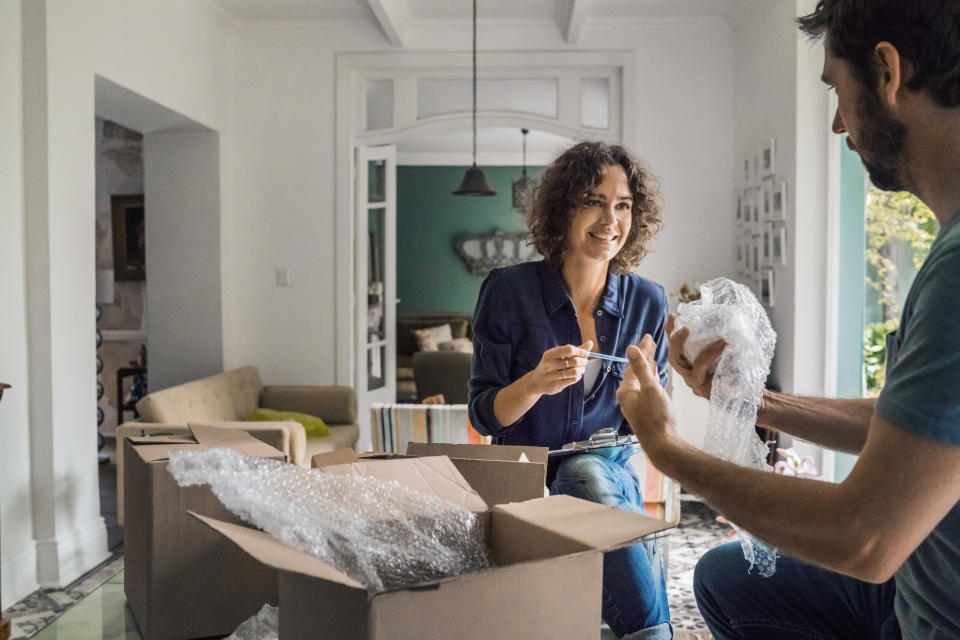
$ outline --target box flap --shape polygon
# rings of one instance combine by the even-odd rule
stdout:
[[[323,467],[321,471],[346,475],[358,475],[396,481],[417,491],[439,497],[474,512],[487,511],[487,505],[475,490],[470,486],[447,456],[434,457],[362,461],[346,464]]]
[[[276,458],[285,459],[285,455],[280,451],[256,438],[244,430],[236,428],[226,428],[188,422],[188,426],[198,443],[206,448],[226,447],[246,455],[267,458]]]
[[[350,463],[358,460],[358,454],[351,448],[344,448],[316,454],[311,459],[311,466],[314,468],[320,468],[330,466]]]
[[[263,531],[206,517],[190,511],[190,514],[223,535],[261,563],[274,568],[334,582],[350,587],[366,591],[361,584],[333,568],[314,556],[292,547]]]
[[[409,442],[407,446],[407,455],[434,456],[445,455],[451,458],[475,459],[509,461],[521,461],[524,454],[529,462],[547,464],[548,454],[548,447],[500,445],[461,444]]]
[[[671,528],[673,524],[644,515],[563,495],[558,495],[522,502],[494,506],[494,512],[502,511],[522,520],[527,521],[598,550],[606,551],[626,545],[646,535]]]
[[[203,450],[218,447],[227,447],[245,455],[280,460],[286,460],[285,454],[255,438],[242,429],[213,427],[213,426],[189,424],[193,437],[180,435],[149,436],[126,438],[145,462],[155,462],[165,460],[174,452],[188,450]]]

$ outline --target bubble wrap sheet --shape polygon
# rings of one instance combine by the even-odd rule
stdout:
[[[256,615],[246,620],[229,636],[224,640],[279,640],[279,609],[266,603]]]
[[[701,300],[678,305],[677,328],[688,327],[691,332],[684,346],[684,356],[692,363],[703,349],[718,339],[723,339],[727,344],[717,365],[712,384],[709,415],[704,444],[706,452],[739,465],[771,471],[766,461],[769,446],[760,440],[755,431],[757,408],[770,368],[776,341],[776,335],[763,308],[748,288],[725,278],[717,278],[701,286]],[[745,558],[765,577],[775,573],[776,550],[734,524],[739,534]]]
[[[217,497],[232,513],[290,545],[311,554],[365,586],[372,593],[484,569],[488,564],[481,523],[475,514],[449,502],[413,490],[398,483],[367,477],[329,474],[276,461],[246,456],[231,449],[218,448],[209,450],[175,452],[170,456],[169,470],[181,487],[208,483]]]

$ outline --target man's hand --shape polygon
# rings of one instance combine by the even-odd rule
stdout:
[[[627,350],[626,355],[630,362],[617,393],[622,412],[630,424],[634,432],[645,449],[650,449],[672,437],[677,437],[671,404],[659,382],[655,354],[656,346],[651,336],[647,333],[642,340],[639,346],[631,345]]]
[[[544,352],[540,362],[531,373],[531,382],[537,393],[545,395],[552,395],[577,382],[582,378],[588,359],[588,353],[593,347],[593,340],[588,340],[579,347],[571,345],[563,345],[552,348]]]
[[[726,343],[721,339],[704,348],[692,364],[688,360],[683,354],[683,347],[690,333],[689,329],[685,327],[674,332],[676,318],[675,314],[669,314],[666,329],[669,340],[668,359],[674,369],[697,396],[709,399],[712,387],[712,379],[718,362]]]

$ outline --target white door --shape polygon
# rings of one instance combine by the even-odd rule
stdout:
[[[356,213],[355,254],[356,348],[355,387],[358,398],[358,419],[361,431],[358,450],[367,450],[371,447],[370,407],[373,402],[394,402],[396,395],[396,323],[395,318],[396,296],[396,147],[391,145],[356,148],[356,186],[355,193]]]

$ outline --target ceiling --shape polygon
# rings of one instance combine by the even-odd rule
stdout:
[[[439,29],[449,26],[469,24],[472,18],[472,0],[207,0],[240,24],[329,24],[371,26],[381,32],[386,43],[401,49],[405,46],[409,33],[416,28]],[[499,24],[506,22],[553,27],[568,45],[576,45],[583,25],[626,25],[657,20],[712,17],[729,17],[733,6],[746,0],[478,0],[478,23]],[[468,163],[471,144],[469,128],[459,132],[447,132],[443,134],[420,134],[397,143],[400,160],[416,164],[432,164],[434,159],[448,159],[459,151],[463,154],[462,163]],[[520,164],[520,135],[518,129],[490,128],[478,131],[478,152],[493,164],[508,164],[508,158],[515,154],[515,164]],[[528,140],[528,162],[535,165],[548,163],[570,140],[532,130]]]
[[[242,23],[275,22],[367,23],[380,27],[393,45],[397,46],[396,38],[402,39],[402,30],[409,25],[470,21],[472,14],[472,3],[468,0],[209,0],[234,19]],[[733,0],[478,0],[478,21],[506,21],[528,23],[554,23],[563,33],[569,42],[584,24],[618,24],[655,19],[728,15]]]

